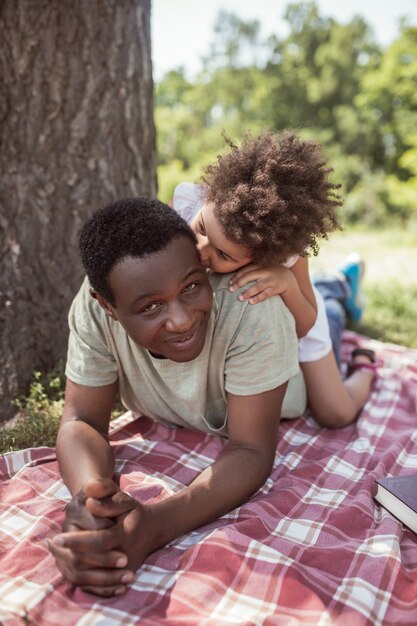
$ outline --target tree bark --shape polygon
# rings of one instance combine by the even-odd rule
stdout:
[[[49,371],[65,356],[68,335],[67,316],[70,303],[80,284],[83,273],[78,254],[78,235],[80,226],[93,210],[120,197],[142,194],[154,196],[156,192],[156,160],[150,32],[150,0],[3,0],[0,4],[0,80],[2,85],[0,99],[1,150],[0,165],[3,177],[0,204],[0,421],[13,413],[11,400],[26,391],[34,370]]]

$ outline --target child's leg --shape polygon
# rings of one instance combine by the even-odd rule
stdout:
[[[357,369],[344,381],[342,380],[333,351],[324,357],[315,361],[300,363],[306,382],[308,402],[309,407],[318,423],[329,428],[338,428],[348,425],[355,419],[369,397],[372,381],[376,372],[369,369]],[[352,363],[371,363],[370,357],[360,355],[352,358]]]
[[[375,373],[370,356],[362,354],[352,357],[352,365],[356,365],[347,379],[342,381],[338,365],[340,346],[347,315],[358,322],[363,312],[363,303],[360,285],[364,270],[363,262],[358,255],[351,255],[338,270],[323,272],[315,275],[312,280],[314,286],[319,292],[324,301],[333,350],[323,357],[312,361],[308,360],[308,352],[300,353],[301,360],[300,365],[303,371],[307,388],[308,403],[314,417],[321,425],[332,428],[342,427],[352,422],[357,416],[368,398]],[[367,364],[363,368],[357,367],[359,363]]]
[[[357,322],[361,319],[364,309],[364,300],[361,288],[361,282],[364,272],[364,263],[357,253],[351,253],[337,270],[329,270],[317,273],[312,276],[312,283],[319,292],[324,300],[327,318],[329,323],[329,331],[337,363],[339,364],[340,355],[339,354],[342,335],[346,325],[346,314],[352,321]]]

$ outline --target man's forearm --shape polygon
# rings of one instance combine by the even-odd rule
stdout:
[[[244,503],[262,486],[269,475],[272,468],[273,458],[268,459],[260,452],[251,448],[233,447],[228,445],[215,463],[206,469],[189,485],[176,494],[154,505],[150,505],[151,514],[154,520],[155,532],[153,550],[163,546],[179,536],[216,519]]]
[[[132,580],[132,574],[150,553],[164,546],[174,539],[194,529],[212,521],[244,502],[263,484],[271,469],[272,459],[268,461],[258,450],[228,447],[215,463],[200,474],[188,487],[159,503],[146,505],[135,504],[119,517],[118,521],[103,530],[65,532],[55,538],[50,547],[65,578],[71,582],[94,594],[107,596],[115,593]],[[115,505],[108,502],[97,503],[95,499],[90,497],[85,505],[93,515],[113,517]],[[124,564],[117,566],[115,561],[126,558]],[[90,488],[98,489],[99,485],[90,484]],[[97,567],[101,578],[96,577]],[[98,564],[92,568],[91,562]]]
[[[59,465],[63,480],[73,495],[79,492],[82,486],[91,479],[104,478],[112,478],[114,469],[114,460],[113,453],[106,439],[96,430],[88,424],[80,420],[66,421],[59,429],[56,446]]]

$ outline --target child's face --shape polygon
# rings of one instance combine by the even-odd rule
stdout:
[[[214,214],[213,204],[205,204],[190,223],[190,225],[197,237],[199,251],[201,256],[202,264],[215,272],[222,273],[227,273],[232,272],[246,265],[252,261],[252,256],[250,250],[242,245],[233,242],[226,238],[217,219]]]

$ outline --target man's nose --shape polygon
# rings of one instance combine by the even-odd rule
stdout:
[[[165,326],[170,332],[185,333],[192,328],[194,321],[194,315],[192,310],[179,301],[171,302],[168,308],[168,314]]]

